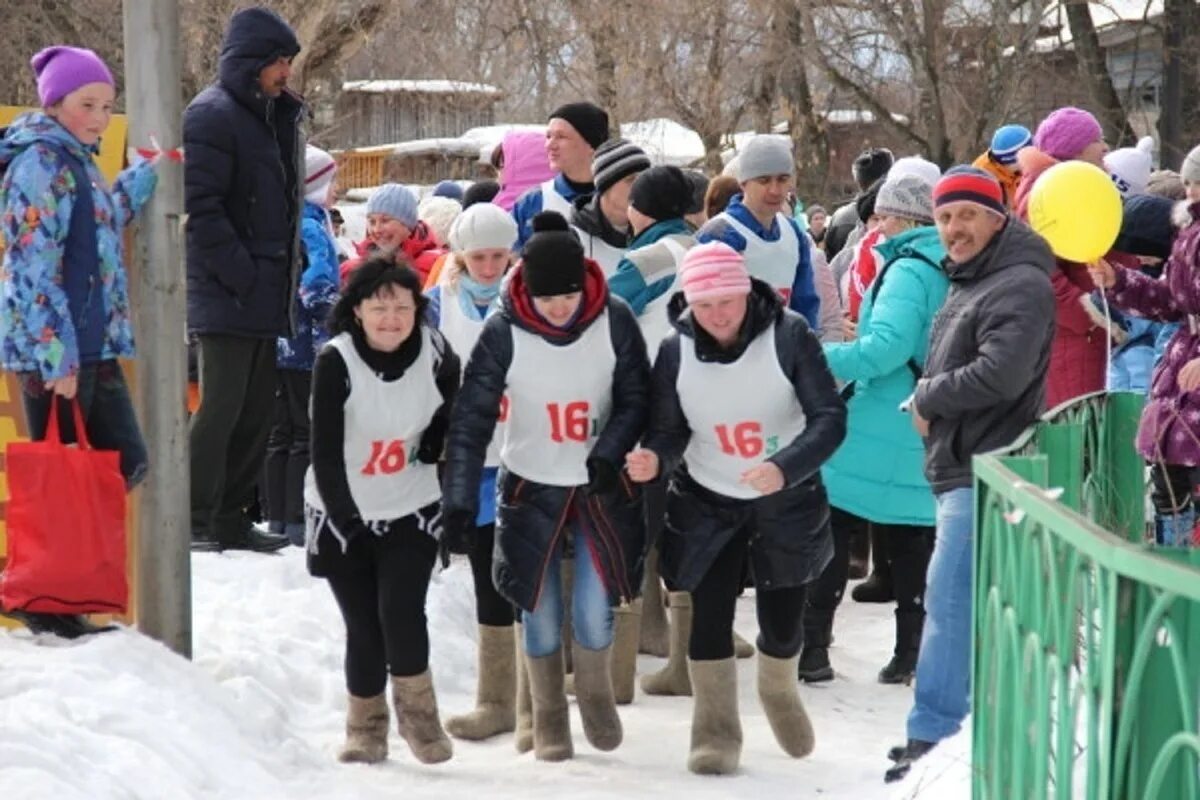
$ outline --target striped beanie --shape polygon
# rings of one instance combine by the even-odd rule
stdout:
[[[1009,124],[1001,127],[996,130],[992,138],[989,149],[990,154],[995,161],[1006,166],[1014,165],[1017,160],[1017,155],[1020,150],[1032,144],[1033,135],[1026,127],[1016,124]]]
[[[687,251],[681,265],[678,280],[686,300],[690,304],[715,297],[736,294],[748,294],[751,288],[751,281],[742,254],[723,242],[717,241],[698,245]]]
[[[596,195],[601,195],[614,185],[624,178],[646,170],[651,166],[650,159],[642,148],[624,139],[610,139],[599,146],[593,154],[592,169]]]
[[[934,210],[949,203],[960,202],[972,202],[1002,216],[1007,215],[1003,192],[998,182],[989,174],[983,170],[972,166],[962,165],[950,168],[933,188],[933,204]]]

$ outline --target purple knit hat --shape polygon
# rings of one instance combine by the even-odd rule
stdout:
[[[1074,107],[1064,107],[1054,111],[1038,126],[1033,143],[1037,149],[1057,160],[1064,161],[1076,159],[1089,145],[1103,139],[1103,131],[1098,121],[1090,112]]]
[[[114,87],[114,79],[109,69],[97,54],[91,50],[61,45],[44,48],[31,59],[31,65],[37,78],[38,94],[42,107],[49,108],[67,95],[85,85],[93,83],[104,83]]]

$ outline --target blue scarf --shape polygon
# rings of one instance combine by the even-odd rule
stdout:
[[[488,310],[495,302],[499,296],[501,280],[491,285],[485,285],[475,281],[465,270],[458,276],[459,291],[457,291],[460,307],[469,319],[477,321],[483,320]]]

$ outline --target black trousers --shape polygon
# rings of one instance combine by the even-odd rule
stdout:
[[[495,587],[492,573],[495,530],[493,524],[476,527],[476,539],[474,545],[469,551],[468,556],[472,571],[476,601],[477,624],[500,627],[513,625],[515,613],[513,605],[499,594]]]
[[[266,441],[270,430],[276,378],[276,340],[223,335],[198,336],[201,403],[191,420],[189,435],[191,476],[191,501],[192,533],[222,539],[240,537],[246,524],[245,510],[253,504],[264,460]]]
[[[427,592],[437,552],[436,539],[422,531],[407,517],[383,535],[362,533],[352,539],[337,569],[326,576],[343,617],[346,629],[345,674],[348,693],[357,697],[373,697],[385,691],[389,674],[404,677],[422,674],[429,666],[429,640],[425,609]]]
[[[718,555],[711,567],[692,593],[693,625],[687,653],[692,660],[718,660],[733,657],[733,623],[737,598],[741,590],[748,552],[751,529],[746,526],[735,534]],[[789,658],[798,654],[803,643],[802,619],[807,587],[799,586],[768,590],[756,589],[756,609],[759,628],[758,647],[761,652],[776,658]]]
[[[279,369],[275,397],[273,423],[266,444],[265,483],[266,517],[267,521],[291,524],[304,524],[303,496],[304,477],[310,462],[309,438],[310,434],[309,401],[311,390],[312,372],[303,370]]]
[[[834,542],[834,557],[811,587],[805,610],[806,644],[819,647],[829,647],[833,617],[844,596],[848,580],[850,539],[854,536],[873,533],[887,539],[887,561],[891,571],[898,612],[923,610],[926,574],[934,543],[934,527],[873,523],[839,508],[831,508],[831,525]]]
[[[1192,498],[1197,480],[1199,470],[1194,467],[1156,463],[1151,468],[1152,493],[1151,500],[1158,515],[1172,514],[1185,509],[1193,502]]]

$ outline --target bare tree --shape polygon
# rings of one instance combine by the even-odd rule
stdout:
[[[1088,3],[1071,0],[1062,4],[1065,11],[1078,60],[1080,78],[1085,82],[1096,104],[1099,118],[1105,130],[1106,139],[1115,146],[1125,142],[1133,142],[1136,138],[1125,109],[1112,81]]]

